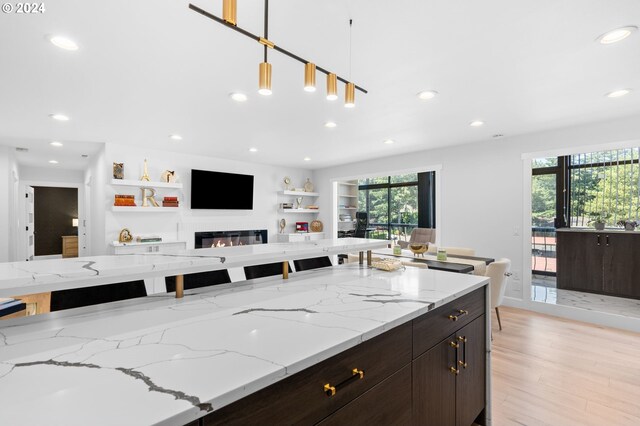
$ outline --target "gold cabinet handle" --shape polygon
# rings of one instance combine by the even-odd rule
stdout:
[[[453,341],[451,341],[450,344],[451,347],[457,349],[459,348],[459,344]]]
[[[363,379],[364,377],[364,371],[362,370],[357,369],[359,368],[355,368],[352,370],[352,374],[355,376],[359,376],[359,379]]]
[[[458,375],[459,374],[459,370],[452,366],[451,368],[450,366],[450,372],[455,375]]]
[[[458,335],[457,340],[462,343],[463,347],[463,353],[462,360],[457,362],[459,365],[466,369],[468,366],[468,364],[466,360],[466,348],[467,340],[466,336],[459,336]]]
[[[328,396],[334,396],[336,393],[336,388],[328,383],[324,385],[324,391],[327,395]]]
[[[467,315],[469,312],[466,310],[460,309],[458,312],[462,315]]]
[[[454,322],[458,320],[458,316],[456,315],[449,315],[448,318],[453,321],[454,321]]]

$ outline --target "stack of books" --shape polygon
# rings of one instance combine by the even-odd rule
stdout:
[[[162,242],[162,238],[158,236],[138,236],[137,238],[136,236],[136,241],[141,243],[156,242]]]
[[[134,195],[130,195],[116,194],[114,198],[114,206],[136,206],[135,202]]]
[[[12,298],[0,298],[0,317],[14,313],[25,309],[25,304],[21,300],[17,300]]]
[[[293,203],[281,203],[280,206],[280,208],[284,210],[285,209],[292,209],[293,207]]]
[[[178,197],[174,196],[165,196],[163,199],[162,206],[165,207],[179,207],[179,204]]]
[[[319,208],[319,206],[315,205],[307,205],[306,207],[307,209],[318,210]]]

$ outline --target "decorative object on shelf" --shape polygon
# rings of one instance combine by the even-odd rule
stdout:
[[[640,224],[636,221],[626,220],[621,220],[617,222],[617,225],[623,227],[627,231],[635,231],[635,228]]]
[[[305,192],[313,192],[314,188],[313,184],[311,183],[309,178],[307,178],[306,183],[305,181],[304,188]]]
[[[165,196],[162,203],[162,207],[179,207],[179,201],[177,196]]]
[[[121,243],[125,243],[133,241],[133,237],[129,229],[125,228],[120,231],[118,241]]]
[[[323,230],[323,223],[319,220],[313,220],[310,225],[310,228],[312,232],[322,232]]]
[[[303,233],[308,233],[309,231],[309,226],[308,222],[296,222],[296,232]]]
[[[394,259],[380,259],[380,260],[373,261],[371,265],[373,268],[389,272],[397,270],[401,268],[403,264],[399,261]]]
[[[280,203],[280,208],[284,210],[289,209],[293,209],[293,203],[287,202],[283,203]]]
[[[287,176],[285,176],[283,180],[284,184],[285,184],[285,188],[284,189],[288,191],[289,189],[290,191],[291,178]]]
[[[304,64],[304,91],[315,91],[315,70],[319,71],[327,75],[327,100],[336,100],[336,79],[346,84],[345,95],[345,107],[354,107],[355,88],[364,93],[368,93],[365,89],[311,62],[276,45],[268,39],[269,7],[269,1],[265,0],[264,7],[264,32],[263,36],[256,35],[238,26],[237,21],[237,0],[225,0],[223,4],[223,14],[222,19],[192,4],[188,4],[190,9],[202,15],[260,43],[264,49],[263,60],[259,65],[259,88],[258,93],[262,95],[272,95],[272,66],[268,61],[268,50],[273,49]],[[350,37],[349,44],[349,52],[351,52],[351,33],[352,20],[349,20]],[[349,53],[349,78],[351,75],[351,53]]]
[[[396,238],[395,237],[392,243],[392,251],[394,255],[401,255],[402,253],[402,246],[399,245]]]
[[[176,182],[176,178],[175,171],[166,170],[162,173],[161,178],[161,182],[168,183],[174,183]]]
[[[302,204],[303,198],[302,196],[296,198],[296,208],[298,209],[302,208]]]
[[[141,188],[142,194],[142,207],[149,207],[149,203],[155,207],[159,207],[159,205],[155,199],[154,197],[156,193],[155,189],[151,188]]]
[[[140,181],[151,181],[148,171],[147,161],[145,158],[144,163],[143,170],[143,174],[141,178],[140,177]]]
[[[447,253],[445,249],[438,249],[437,252],[437,260],[440,261],[446,261],[447,259]]]
[[[319,208],[319,206],[315,205],[308,205],[304,208],[312,210],[318,210]]]
[[[409,244],[409,249],[413,252],[414,256],[420,256],[424,257],[424,253],[426,252],[428,248],[426,244]]]
[[[118,206],[135,207],[136,205],[134,197],[134,195],[124,194],[116,194],[114,197],[114,206]]]
[[[113,178],[116,179],[124,179],[124,163],[118,163],[114,162],[113,165]]]
[[[280,233],[283,233],[286,226],[286,221],[283,217],[279,222]]]
[[[136,236],[136,241],[140,243],[157,242],[162,242],[162,238],[158,236],[138,236],[137,238]]]
[[[604,212],[600,213],[594,214],[590,216],[591,220],[590,219],[589,224],[593,224],[595,229],[598,230],[604,230],[607,219],[609,219],[611,215],[611,214]]]

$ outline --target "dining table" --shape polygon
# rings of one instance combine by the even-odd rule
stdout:
[[[436,253],[425,253],[426,257],[419,255],[415,255],[410,250],[402,249],[401,254],[394,254],[392,248],[382,248],[372,250],[373,255],[406,259],[410,259],[413,261],[427,264],[430,269],[466,274],[473,273],[476,269],[473,263],[488,265],[496,260],[493,258],[462,255],[457,255],[448,254],[445,261],[434,260]]]

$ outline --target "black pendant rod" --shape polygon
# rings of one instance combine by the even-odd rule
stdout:
[[[194,11],[208,18],[240,33],[260,43],[261,38],[237,26],[228,23],[224,20],[192,4],[189,4],[189,8]],[[304,64],[309,63],[309,61],[274,44],[273,49],[290,57]],[[330,71],[316,65],[316,70],[328,75]],[[368,93],[367,90],[355,84],[355,88],[363,93]],[[346,84],[351,82],[337,75],[337,80],[338,80]],[[265,46],[265,63],[266,61],[266,50],[269,47]],[[265,24],[265,34],[268,27]]]
[[[264,13],[264,39],[268,40],[268,0],[265,0]],[[268,62],[267,59],[268,51],[268,47],[266,44],[264,47],[264,62]]]

